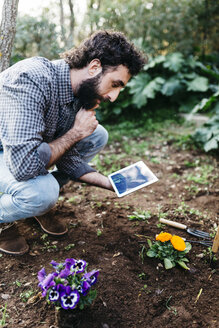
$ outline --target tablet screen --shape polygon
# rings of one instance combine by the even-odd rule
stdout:
[[[118,197],[121,197],[139,189],[146,186],[158,181],[158,179],[143,161],[140,161],[127,167],[117,171],[113,173],[108,176],[113,187]]]

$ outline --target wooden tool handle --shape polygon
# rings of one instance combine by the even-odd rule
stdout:
[[[161,218],[159,221],[162,223],[175,227],[181,229],[185,230],[186,228],[187,230],[187,226],[183,224],[176,222],[168,220]]]
[[[216,235],[214,239],[212,250],[215,254],[216,253],[218,252],[219,244],[219,227],[218,227]]]

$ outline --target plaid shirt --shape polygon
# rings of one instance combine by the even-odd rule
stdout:
[[[73,125],[76,113],[79,109],[78,103],[74,97],[71,85],[69,65],[63,60],[50,61],[45,58],[39,57],[34,57],[17,63],[0,74],[0,150],[3,149],[5,162],[15,179],[19,181],[27,180],[34,177],[47,174],[46,167],[50,159],[51,154],[51,150],[48,143],[65,134]],[[59,170],[67,174],[73,179],[77,179],[84,174],[96,171],[83,161],[75,147],[72,147],[56,164]]]

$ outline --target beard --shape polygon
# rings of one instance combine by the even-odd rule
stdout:
[[[94,107],[97,103],[98,100],[103,101],[101,100],[105,100],[100,96],[98,91],[102,76],[102,73],[99,73],[98,75],[92,78],[82,81],[77,90],[75,94],[75,95],[78,99],[80,107],[82,107],[86,109],[90,109]]]

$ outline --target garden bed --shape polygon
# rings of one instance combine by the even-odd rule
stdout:
[[[0,261],[0,304],[1,308],[0,321],[3,314],[3,308],[7,303],[5,327],[12,328],[16,327],[41,328],[55,327],[55,308],[40,297],[36,273],[44,266],[49,273],[50,268],[49,263],[52,259],[60,262],[68,258],[81,258],[87,261],[90,269],[101,269],[96,286],[98,294],[95,303],[84,312],[80,328],[141,328],[162,326],[171,328],[175,326],[193,328],[218,327],[219,317],[218,310],[219,270],[218,261],[213,261],[209,250],[200,244],[192,244],[192,249],[188,255],[190,271],[183,270],[180,266],[166,271],[161,262],[146,256],[147,238],[154,240],[156,234],[165,231],[190,239],[197,240],[197,238],[190,236],[184,231],[158,224],[160,217],[174,220],[214,234],[217,223],[219,185],[217,164],[215,159],[195,151],[178,150],[172,143],[161,142],[150,147],[150,157],[146,151],[141,157],[158,177],[158,182],[122,198],[117,198],[113,192],[71,182],[63,188],[57,206],[48,214],[66,221],[69,227],[69,233],[63,238],[53,238],[43,233],[32,218],[19,222],[19,228],[25,236],[30,247],[29,253],[23,256],[17,257],[2,254]],[[146,211],[145,220],[129,220],[128,216],[135,212]],[[133,158],[128,155],[119,161],[122,167],[133,162]],[[108,156],[110,148],[107,148],[103,156]],[[120,152],[118,142],[116,152]]]

